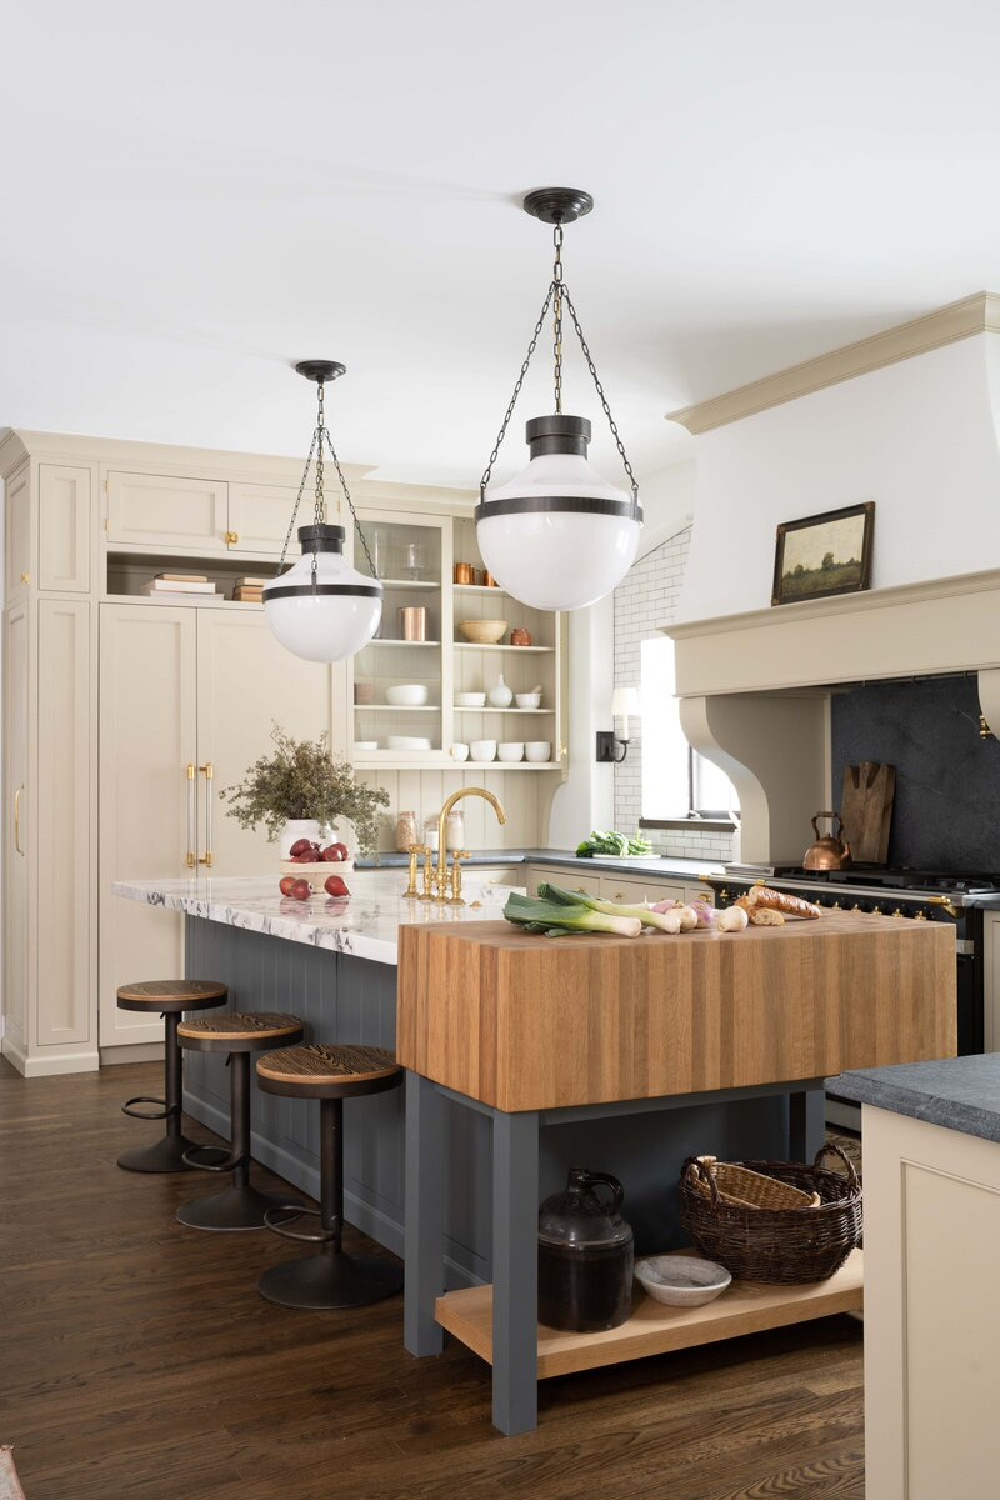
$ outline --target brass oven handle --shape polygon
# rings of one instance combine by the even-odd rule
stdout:
[[[14,839],[15,851],[23,856],[25,851],[21,848],[19,834],[19,814],[20,800],[24,790],[24,786],[22,785],[15,790],[13,807],[14,815]]]
[[[957,919],[958,914],[957,910],[949,898],[943,895],[929,895],[926,899],[929,903],[940,907],[950,918]]]
[[[187,843],[185,863],[188,868],[194,868],[197,864],[195,825],[196,817],[195,799],[196,795],[195,789],[196,767],[192,761],[185,765],[185,773],[188,787],[187,796]]]
[[[213,762],[209,761],[198,767],[199,773],[204,774],[206,781],[205,818],[205,854],[198,857],[198,863],[211,868],[213,863],[212,812],[212,785],[214,774]]]

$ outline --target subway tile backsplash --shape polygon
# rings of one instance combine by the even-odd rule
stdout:
[[[614,593],[614,681],[617,686],[640,686],[640,649],[642,641],[657,636],[659,626],[674,619],[690,544],[691,530],[689,525],[641,559]],[[615,769],[615,827],[630,835],[637,829],[641,813],[642,720],[631,720],[630,725],[631,739],[626,761]],[[726,834],[701,832],[694,828],[678,830],[650,830],[648,836],[658,852],[675,857],[727,862],[732,858],[732,837]]]

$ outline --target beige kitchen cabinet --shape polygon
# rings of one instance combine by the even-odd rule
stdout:
[[[529,865],[526,872],[526,886],[528,895],[535,896],[540,882],[549,882],[596,897],[601,897],[601,878],[596,875],[582,875],[570,867],[556,866],[549,867]]]
[[[996,1248],[1000,1240],[1000,1144],[866,1105],[862,1106],[865,1206],[865,1425],[866,1493],[875,1500],[983,1500],[997,1495],[995,1408],[1000,1369],[1000,1300],[996,1285]]]
[[[687,900],[685,886],[681,883],[656,879],[642,880],[613,873],[601,876],[601,898],[625,904],[673,900],[683,902]]]
[[[292,657],[278,646],[259,614],[213,606],[105,604],[101,606],[100,1038],[102,1048],[153,1041],[162,1034],[161,1022],[116,1009],[115,991],[124,981],[183,975],[183,919],[178,915],[125,902],[110,890],[115,879],[173,877],[207,871],[227,875],[277,873],[277,853],[262,830],[247,832],[223,813],[218,791],[239,780],[252,762],[267,751],[273,720],[298,738],[316,737],[331,726],[331,668]]]
[[[296,486],[230,482],[228,496],[229,551],[233,553],[248,552],[279,557],[289,525],[298,491]],[[288,558],[298,557],[300,553],[296,532],[298,525],[311,524],[314,502],[314,490],[307,488],[302,497],[287,554]]]
[[[117,471],[113,470],[107,475],[107,539],[110,544],[138,549],[146,548],[209,555],[225,551],[228,527],[228,485],[225,481]]]
[[[97,1055],[95,985],[95,909],[92,873],[94,728],[91,709],[91,606],[86,599],[42,598],[15,606],[5,618],[4,730],[7,755],[4,781],[5,1053],[28,1075],[93,1068]]]
[[[1000,911],[986,911],[984,915],[984,1017],[985,1051],[1000,1051]]]
[[[93,532],[92,497],[92,470],[86,466],[69,466],[44,463],[39,466],[38,491],[38,529],[39,535],[38,586],[40,590],[68,593],[89,593],[91,585],[91,555]]]
[[[5,488],[4,555],[5,606],[9,607],[17,600],[26,596],[30,580],[31,555],[30,467],[26,464],[6,480]]]

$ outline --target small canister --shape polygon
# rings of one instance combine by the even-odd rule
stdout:
[[[606,1173],[574,1169],[569,1172],[566,1189],[543,1201],[538,1212],[538,1320],[551,1328],[587,1332],[609,1330],[623,1324],[630,1315],[634,1260],[633,1231],[620,1214],[624,1196],[620,1182]]]
[[[446,819],[446,849],[453,850],[465,848],[465,829],[463,812],[456,808],[449,813]]]
[[[464,562],[456,562],[454,565],[454,582],[458,585],[471,585],[474,581],[474,570],[471,564]]]
[[[402,811],[397,818],[395,828],[395,847],[398,852],[408,853],[413,844],[418,843],[418,829],[416,813],[412,811]]]
[[[398,609],[400,638],[405,641],[424,641],[426,637],[426,608],[422,606],[405,606]]]

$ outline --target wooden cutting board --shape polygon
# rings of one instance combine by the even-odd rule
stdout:
[[[850,844],[852,860],[856,863],[885,864],[887,860],[895,781],[895,767],[884,763],[864,762],[844,767],[840,815],[843,825],[842,837]]]

